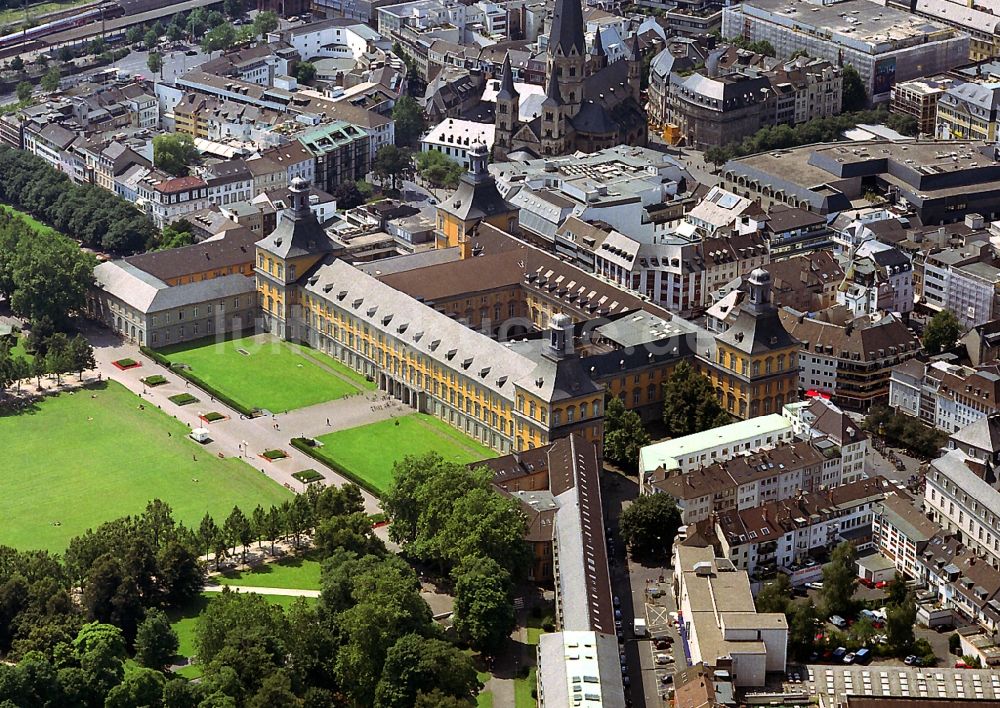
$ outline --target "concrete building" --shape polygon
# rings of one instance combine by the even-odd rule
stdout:
[[[853,249],[847,259],[844,278],[837,290],[837,303],[846,307],[855,315],[872,315],[882,312],[906,315],[913,310],[915,297],[911,259],[898,248],[873,240],[868,240]]]
[[[928,254],[924,259],[922,301],[926,306],[934,310],[948,309],[953,312],[964,327],[971,328],[1000,317],[1000,260],[995,255],[991,244],[979,242],[960,248],[953,248]]]
[[[874,505],[872,525],[874,542],[879,552],[893,563],[896,569],[910,579],[921,580],[925,579],[921,561],[928,542],[941,531],[939,526],[927,518],[916,509],[908,496],[893,494]]]
[[[746,572],[737,570],[728,558],[716,558],[712,547],[700,548],[674,543],[674,579],[678,610],[683,619],[691,663],[704,663],[707,668],[728,670],[736,687],[763,687],[767,672],[784,672],[786,665],[788,628],[785,615],[777,613],[757,613]]]
[[[484,145],[488,151],[492,151],[495,129],[494,125],[452,118],[446,118],[421,138],[421,152],[437,150],[461,165],[467,170],[471,167],[469,152],[477,144]]]
[[[792,441],[794,435],[792,423],[778,412],[733,423],[702,432],[654,443],[641,449],[639,463],[640,476],[643,494],[652,491],[646,487],[648,475],[659,468],[671,472],[676,470],[683,473],[721,461],[727,460],[743,453],[768,448]]]
[[[724,8],[722,36],[741,36],[750,41],[770,41],[779,57],[787,58],[797,51],[804,51],[810,57],[822,58],[839,66],[851,64],[859,73],[873,103],[888,102],[893,84],[951,70],[968,62],[970,35],[946,25],[865,0],[850,0],[830,5],[817,4],[806,0],[752,0]]]
[[[208,206],[208,184],[202,179],[196,176],[174,177],[158,170],[153,170],[140,180],[137,185],[138,199],[136,205],[143,209],[153,222],[160,229],[192,212],[202,210]]]
[[[317,126],[298,135],[297,139],[315,158],[316,185],[324,191],[332,193],[342,183],[363,180],[371,170],[371,161],[370,136],[361,128],[342,121]]]
[[[952,79],[917,79],[909,81],[900,82],[891,87],[889,109],[891,113],[912,116],[917,122],[918,132],[924,135],[938,135],[937,107],[939,100],[947,87],[951,85]]]
[[[569,632],[544,633],[540,638],[537,650],[538,669],[536,683],[538,708],[559,708],[572,705],[622,708],[626,705],[618,654],[619,646],[614,634],[604,634],[591,631],[573,631]]]

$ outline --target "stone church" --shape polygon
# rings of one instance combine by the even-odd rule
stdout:
[[[568,154],[579,150],[590,152],[622,144],[645,146],[647,139],[647,122],[640,95],[642,59],[637,35],[633,34],[629,43],[629,57],[610,63],[602,44],[600,32],[595,33],[593,51],[588,54],[585,42],[581,0],[556,0],[547,49],[547,72],[546,95],[539,115],[525,124],[518,120],[519,97],[515,88],[509,56],[505,59],[496,106],[495,160],[505,160],[510,153],[522,151],[536,157]]]

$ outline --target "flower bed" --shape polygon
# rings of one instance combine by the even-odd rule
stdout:
[[[158,374],[156,375],[149,376],[141,380],[145,385],[151,387],[155,387],[167,383],[167,379],[163,376]]]
[[[274,450],[268,450],[262,453],[262,457],[270,461],[274,461],[288,457],[288,455],[285,451],[276,449]]]
[[[113,362],[113,365],[120,370],[125,370],[135,368],[141,366],[142,363],[130,358],[124,358]]]
[[[169,397],[169,400],[177,405],[184,406],[197,402],[199,399],[189,393],[182,393]]]
[[[304,484],[309,484],[323,480],[324,476],[313,469],[308,469],[293,473],[292,477]]]
[[[215,411],[198,416],[207,423],[211,423],[226,419],[229,417]]]

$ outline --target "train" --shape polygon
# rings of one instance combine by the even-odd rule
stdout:
[[[0,37],[0,50],[46,36],[61,31],[81,26],[101,19],[102,8],[98,6],[71,16],[58,19],[23,30]]]

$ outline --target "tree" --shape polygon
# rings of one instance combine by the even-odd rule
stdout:
[[[227,16],[234,19],[240,17],[244,14],[244,4],[242,0],[224,0],[223,10]]]
[[[105,708],[134,708],[138,706],[156,706],[160,704],[166,679],[160,671],[147,668],[138,668],[129,671],[122,683],[110,689],[104,704]]]
[[[200,523],[197,535],[201,550],[206,554],[213,551],[218,537],[221,536],[221,532],[214,520],[207,512]]]
[[[78,377],[82,379],[82,375],[85,370],[93,369],[96,365],[93,352],[93,348],[87,339],[81,335],[77,335],[69,342],[68,353],[71,363],[71,369],[78,372]]]
[[[922,340],[923,345],[928,354],[935,355],[953,348],[962,330],[961,324],[951,310],[945,309],[934,314],[925,327]]]
[[[160,36],[154,29],[150,28],[145,33],[143,37],[143,42],[147,50],[152,50],[159,42]]]
[[[60,71],[58,67],[52,66],[42,78],[41,83],[42,89],[47,92],[53,92],[59,89],[60,83]]]
[[[159,671],[163,669],[170,664],[179,647],[178,637],[166,615],[159,609],[153,608],[147,611],[146,617],[140,625],[137,631],[135,643],[135,657],[139,664],[145,667]]]
[[[29,82],[23,81],[16,85],[16,94],[19,102],[24,103],[30,99],[33,93],[33,87]]]
[[[198,153],[194,145],[193,137],[187,133],[169,133],[155,136],[153,141],[155,166],[174,176],[186,176],[189,171],[189,167],[197,158]]]
[[[900,605],[886,605],[886,638],[889,645],[897,654],[904,654],[909,651],[914,641],[914,625],[916,621],[916,605],[911,593]]]
[[[843,541],[834,550],[831,555],[830,560],[823,568],[823,586],[820,593],[823,613],[827,616],[835,614],[849,616],[854,606],[853,597],[857,582],[857,553],[853,544],[848,541]]]
[[[112,687],[120,683],[124,673],[124,661],[126,657],[126,642],[121,630],[117,626],[93,622],[82,627],[73,642],[73,654],[91,690],[98,695],[106,695]]]
[[[13,283],[13,292],[10,298],[10,305],[15,314],[26,318],[35,323],[46,320],[59,330],[68,328],[70,315],[83,309],[87,290],[93,281],[93,269],[96,263],[94,257],[81,251],[74,243],[63,237],[46,232],[41,232],[19,242],[10,265]],[[52,287],[52,283],[59,283],[59,288]]]
[[[650,443],[650,438],[643,425],[640,417],[636,412],[627,410],[621,398],[614,396],[608,401],[605,411],[605,424],[604,447],[605,458],[630,473],[635,473],[638,466],[639,450]]]
[[[162,80],[163,59],[161,54],[157,52],[151,52],[147,58],[147,66],[152,73],[159,74]]]
[[[434,149],[418,153],[416,157],[417,169],[422,179],[428,182],[433,188],[447,188],[452,189],[458,186],[459,180],[465,171],[461,165],[439,151]]]
[[[791,603],[791,584],[788,576],[779,572],[775,579],[764,584],[755,599],[756,610],[760,613],[776,613],[787,614]]]
[[[660,558],[669,558],[673,540],[681,524],[681,515],[673,499],[665,494],[653,494],[639,496],[621,513],[619,522],[621,537],[633,555],[654,556]]]
[[[394,145],[387,145],[382,147],[377,151],[372,170],[383,184],[385,179],[389,179],[391,188],[396,189],[399,180],[412,176],[413,170],[413,161],[411,152],[405,148],[399,148]]]
[[[170,540],[157,557],[158,577],[165,601],[172,606],[181,606],[199,594],[203,588],[205,576],[203,568],[195,553],[184,544],[177,540]]]
[[[396,144],[400,146],[414,146],[426,128],[426,123],[423,111],[415,99],[410,96],[401,96],[394,105],[392,113],[394,124]]]
[[[849,64],[842,71],[842,108],[843,112],[860,111],[867,105],[868,99],[866,89],[863,81],[856,68]]]
[[[257,35],[263,35],[267,33],[275,31],[278,27],[278,18],[275,12],[269,11],[264,11],[258,13],[253,22],[253,28]]]
[[[886,585],[886,605],[901,605],[906,601],[909,591],[907,586],[905,577],[897,571],[892,580]]]
[[[306,61],[301,61],[296,64],[295,72],[295,76],[298,82],[304,84],[308,84],[312,82],[316,75],[316,69],[313,63]]]
[[[501,650],[516,625],[510,574],[495,561],[489,558],[477,557],[466,557],[452,572],[455,588],[454,626],[460,637],[476,649],[495,655]]]
[[[335,197],[337,205],[340,209],[352,209],[364,203],[365,199],[358,187],[354,182],[343,182],[335,188],[333,195]]]
[[[177,42],[183,38],[185,34],[185,28],[183,23],[179,24],[175,21],[179,18],[176,15],[166,29],[166,35],[169,40],[173,42]]]
[[[204,52],[208,53],[221,50],[227,50],[231,48],[236,44],[237,38],[237,32],[233,25],[229,23],[223,23],[209,30],[202,40],[202,48]]]
[[[677,365],[664,384],[663,419],[672,437],[680,437],[723,425],[729,422],[729,418],[719,402],[709,380],[698,372],[686,361]]]
[[[51,336],[47,343],[45,358],[45,368],[48,373],[56,376],[57,384],[61,384],[61,375],[73,369],[74,363],[70,349],[69,338],[63,333],[56,333]]]
[[[23,58],[19,56],[15,56],[13,60],[10,62],[10,66],[11,70],[19,73],[23,71],[25,64]]]
[[[478,692],[479,684],[475,669],[469,657],[447,641],[436,639],[428,639],[416,634],[409,634],[400,638],[388,651],[375,694],[375,704],[387,708],[409,708],[415,704],[417,693],[438,691],[447,696],[464,699],[470,704]]]
[[[223,531],[227,544],[235,549],[237,545],[242,545],[243,549],[242,554],[242,561],[245,565],[246,559],[246,550],[252,541],[252,528],[250,522],[242,511],[238,506],[234,506],[230,514],[224,523]]]
[[[811,599],[804,603],[790,603],[787,618],[789,629],[788,643],[790,651],[801,659],[805,658],[813,649],[815,632],[818,619],[818,613]]]
[[[125,38],[127,44],[133,45],[143,40],[143,30],[141,25],[134,25],[126,31]]]
[[[160,236],[156,250],[166,250],[191,245],[196,241],[191,231],[193,227],[190,222],[185,219],[179,219],[165,226]]]

